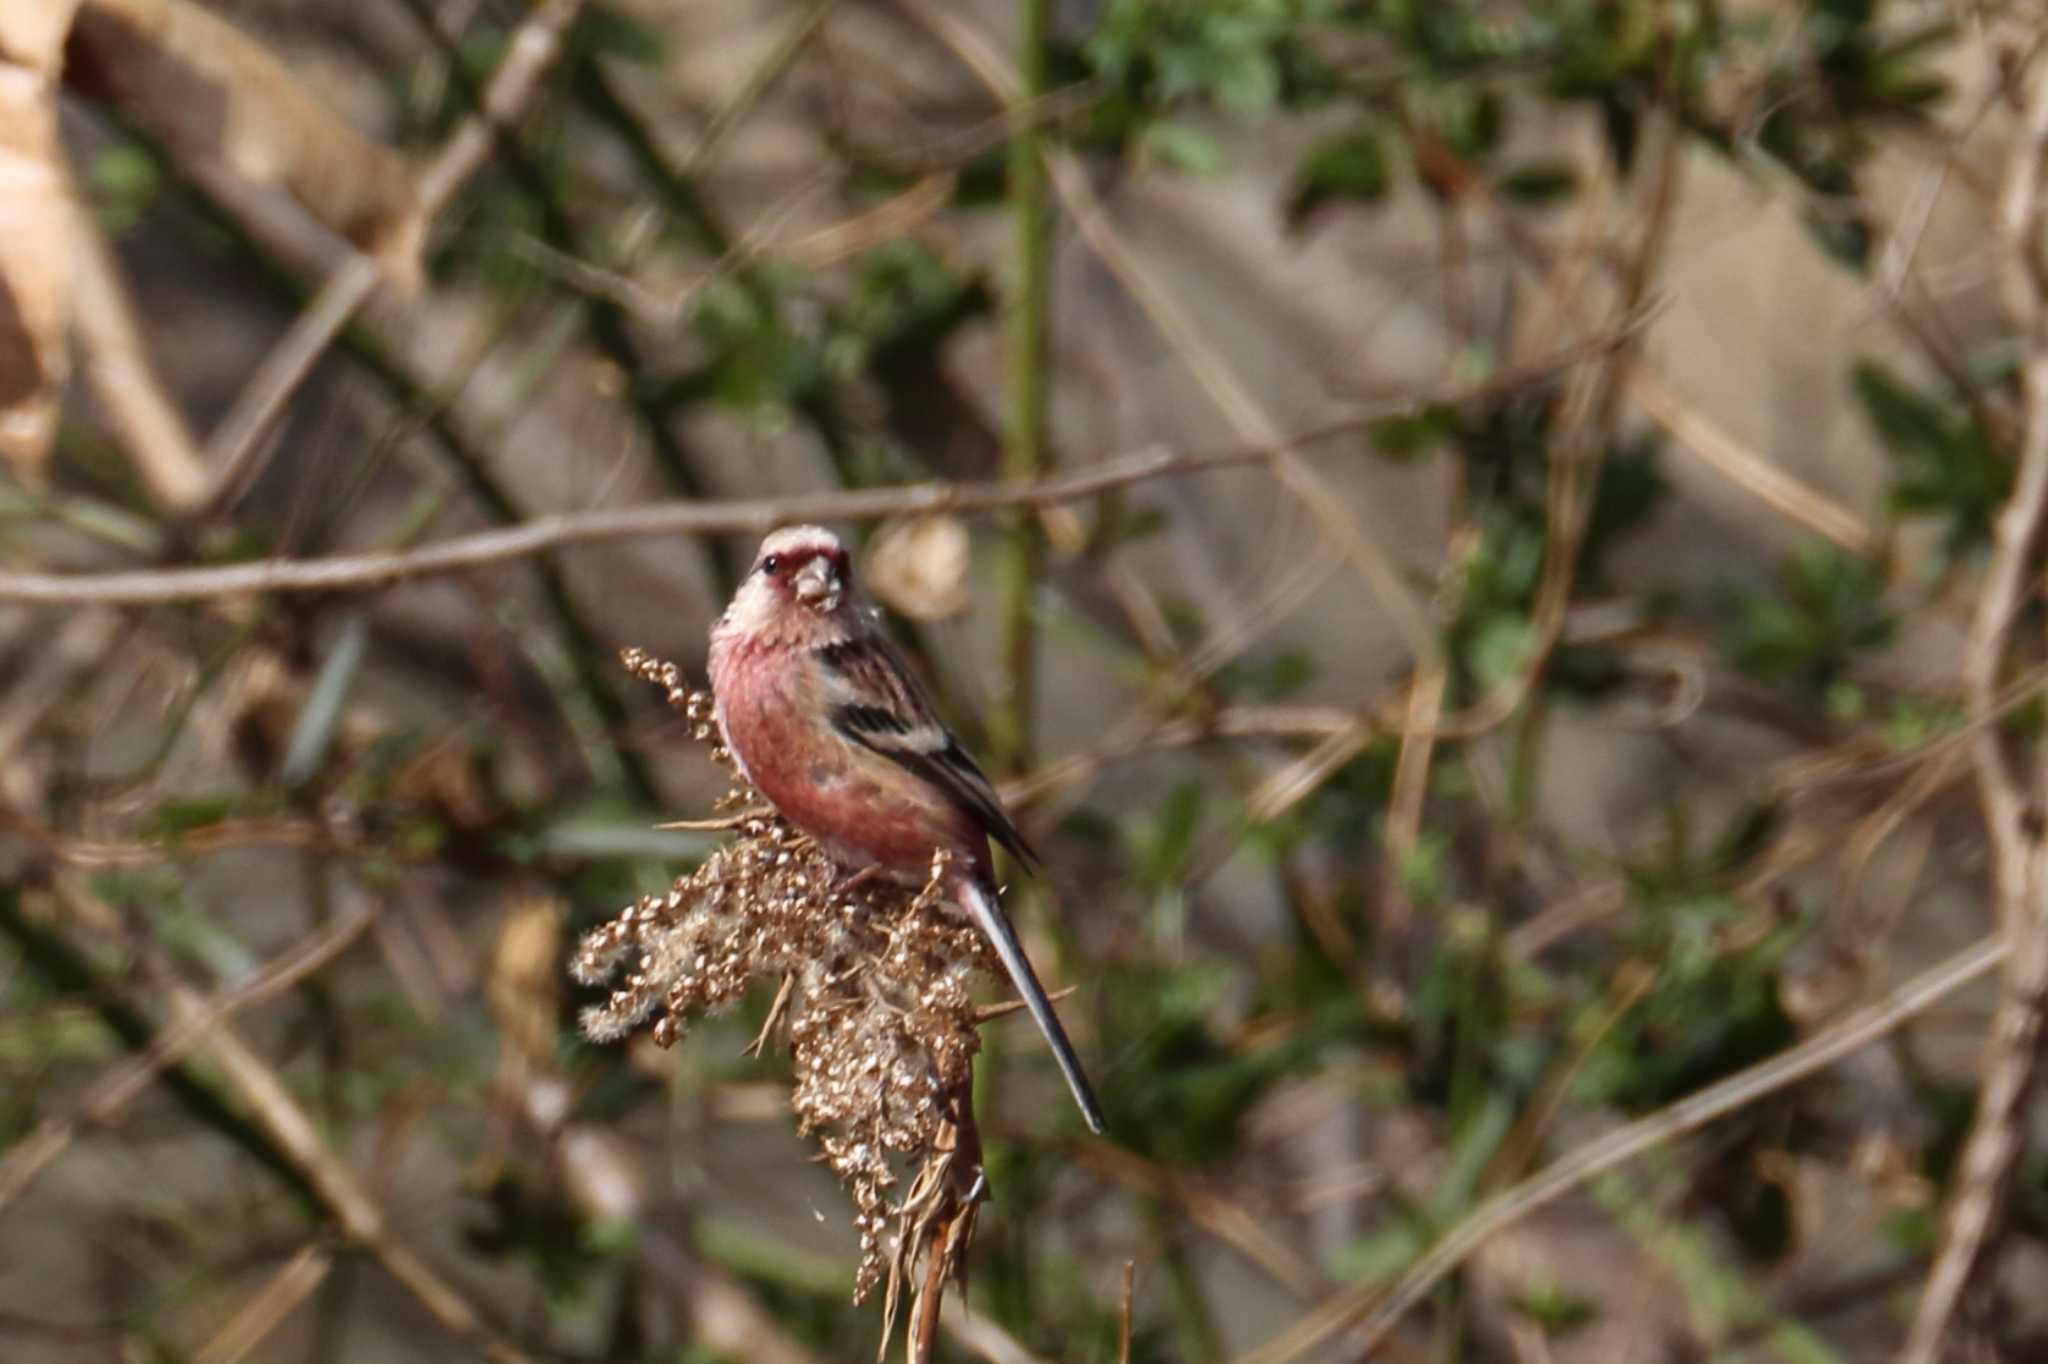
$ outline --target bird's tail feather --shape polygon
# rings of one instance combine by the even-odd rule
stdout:
[[[969,878],[963,894],[964,907],[994,947],[1013,984],[1045,1038],[1090,1129],[1099,1135],[1105,1130],[1102,1113],[1079,1060],[1003,909],[998,904],[993,887]]]

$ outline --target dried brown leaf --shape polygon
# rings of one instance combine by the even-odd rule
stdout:
[[[398,155],[362,135],[310,96],[284,64],[241,31],[187,0],[84,0],[71,34],[65,79],[74,89],[120,106],[162,142],[172,156],[196,168],[219,168],[243,180],[284,190],[311,214],[378,260],[389,277],[408,289],[418,285],[425,220],[410,170]]]
[[[968,532],[956,516],[932,515],[891,523],[876,534],[865,578],[874,594],[893,609],[912,619],[937,620],[957,614],[967,606],[969,597],[966,581],[970,552]]]
[[[533,897],[516,906],[503,920],[492,955],[485,994],[492,1012],[508,1041],[531,1063],[545,1063],[553,1053],[561,1001],[562,983],[560,970],[563,915],[560,906],[546,897]]]
[[[26,479],[39,479],[55,428],[69,359],[66,346],[75,223],[70,191],[57,138],[54,80],[74,0],[0,0],[0,455]]]

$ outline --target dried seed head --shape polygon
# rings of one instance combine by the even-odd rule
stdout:
[[[850,1191],[861,1248],[855,1300],[879,1283],[900,1248],[888,1245],[888,1227],[906,1212],[885,1197],[914,1162],[927,1171],[954,1149],[946,1124],[966,1111],[978,1039],[971,987],[976,973],[996,967],[980,934],[948,910],[940,891],[945,859],[935,859],[930,880],[921,888],[873,884],[839,894],[844,872],[808,839],[775,815],[745,820],[733,837],[662,895],[645,896],[585,936],[569,966],[576,980],[596,986],[626,973],[607,1001],[584,1010],[581,1028],[595,1042],[617,1041],[652,1018],[652,1038],[663,1047],[680,1040],[689,1018],[734,1005],[756,978],[791,981],[786,1030],[796,1078],[793,1106],[801,1130],[816,1137],[825,1158]],[[630,671],[666,689],[669,703],[690,718],[695,739],[709,743],[717,733],[711,696],[688,687],[675,666],[630,649],[623,658]],[[742,784],[719,802],[724,808],[754,808],[763,802]],[[721,746],[713,755],[732,768]]]

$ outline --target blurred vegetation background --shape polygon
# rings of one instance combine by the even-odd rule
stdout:
[[[844,529],[893,626],[1047,858],[1010,901],[1106,1101],[1109,1137],[1089,1138],[1026,1023],[984,1027],[980,1119],[994,1192],[937,1354],[1002,1361],[2042,1359],[2048,1343],[2048,1176],[2032,1074],[2048,971],[2038,531],[2048,493],[2048,354],[2039,181],[2048,140],[2048,33],[2034,4],[1845,0],[7,0],[0,18],[0,1358],[25,1361],[851,1361],[878,1349],[880,1304],[848,1302],[858,1252],[847,1200],[789,1121],[787,1058],[746,1056],[775,984],[667,1049],[584,1043],[563,962],[579,934],[695,862],[717,835],[654,826],[709,814],[727,779],[617,652],[639,645],[701,677],[706,631],[766,526],[795,514]],[[967,488],[941,515],[911,488]]]

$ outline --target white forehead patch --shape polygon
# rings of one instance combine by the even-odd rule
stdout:
[[[825,528],[813,525],[800,525],[783,528],[772,533],[763,540],[757,555],[787,554],[799,549],[837,553],[841,548],[840,542],[832,532]]]

